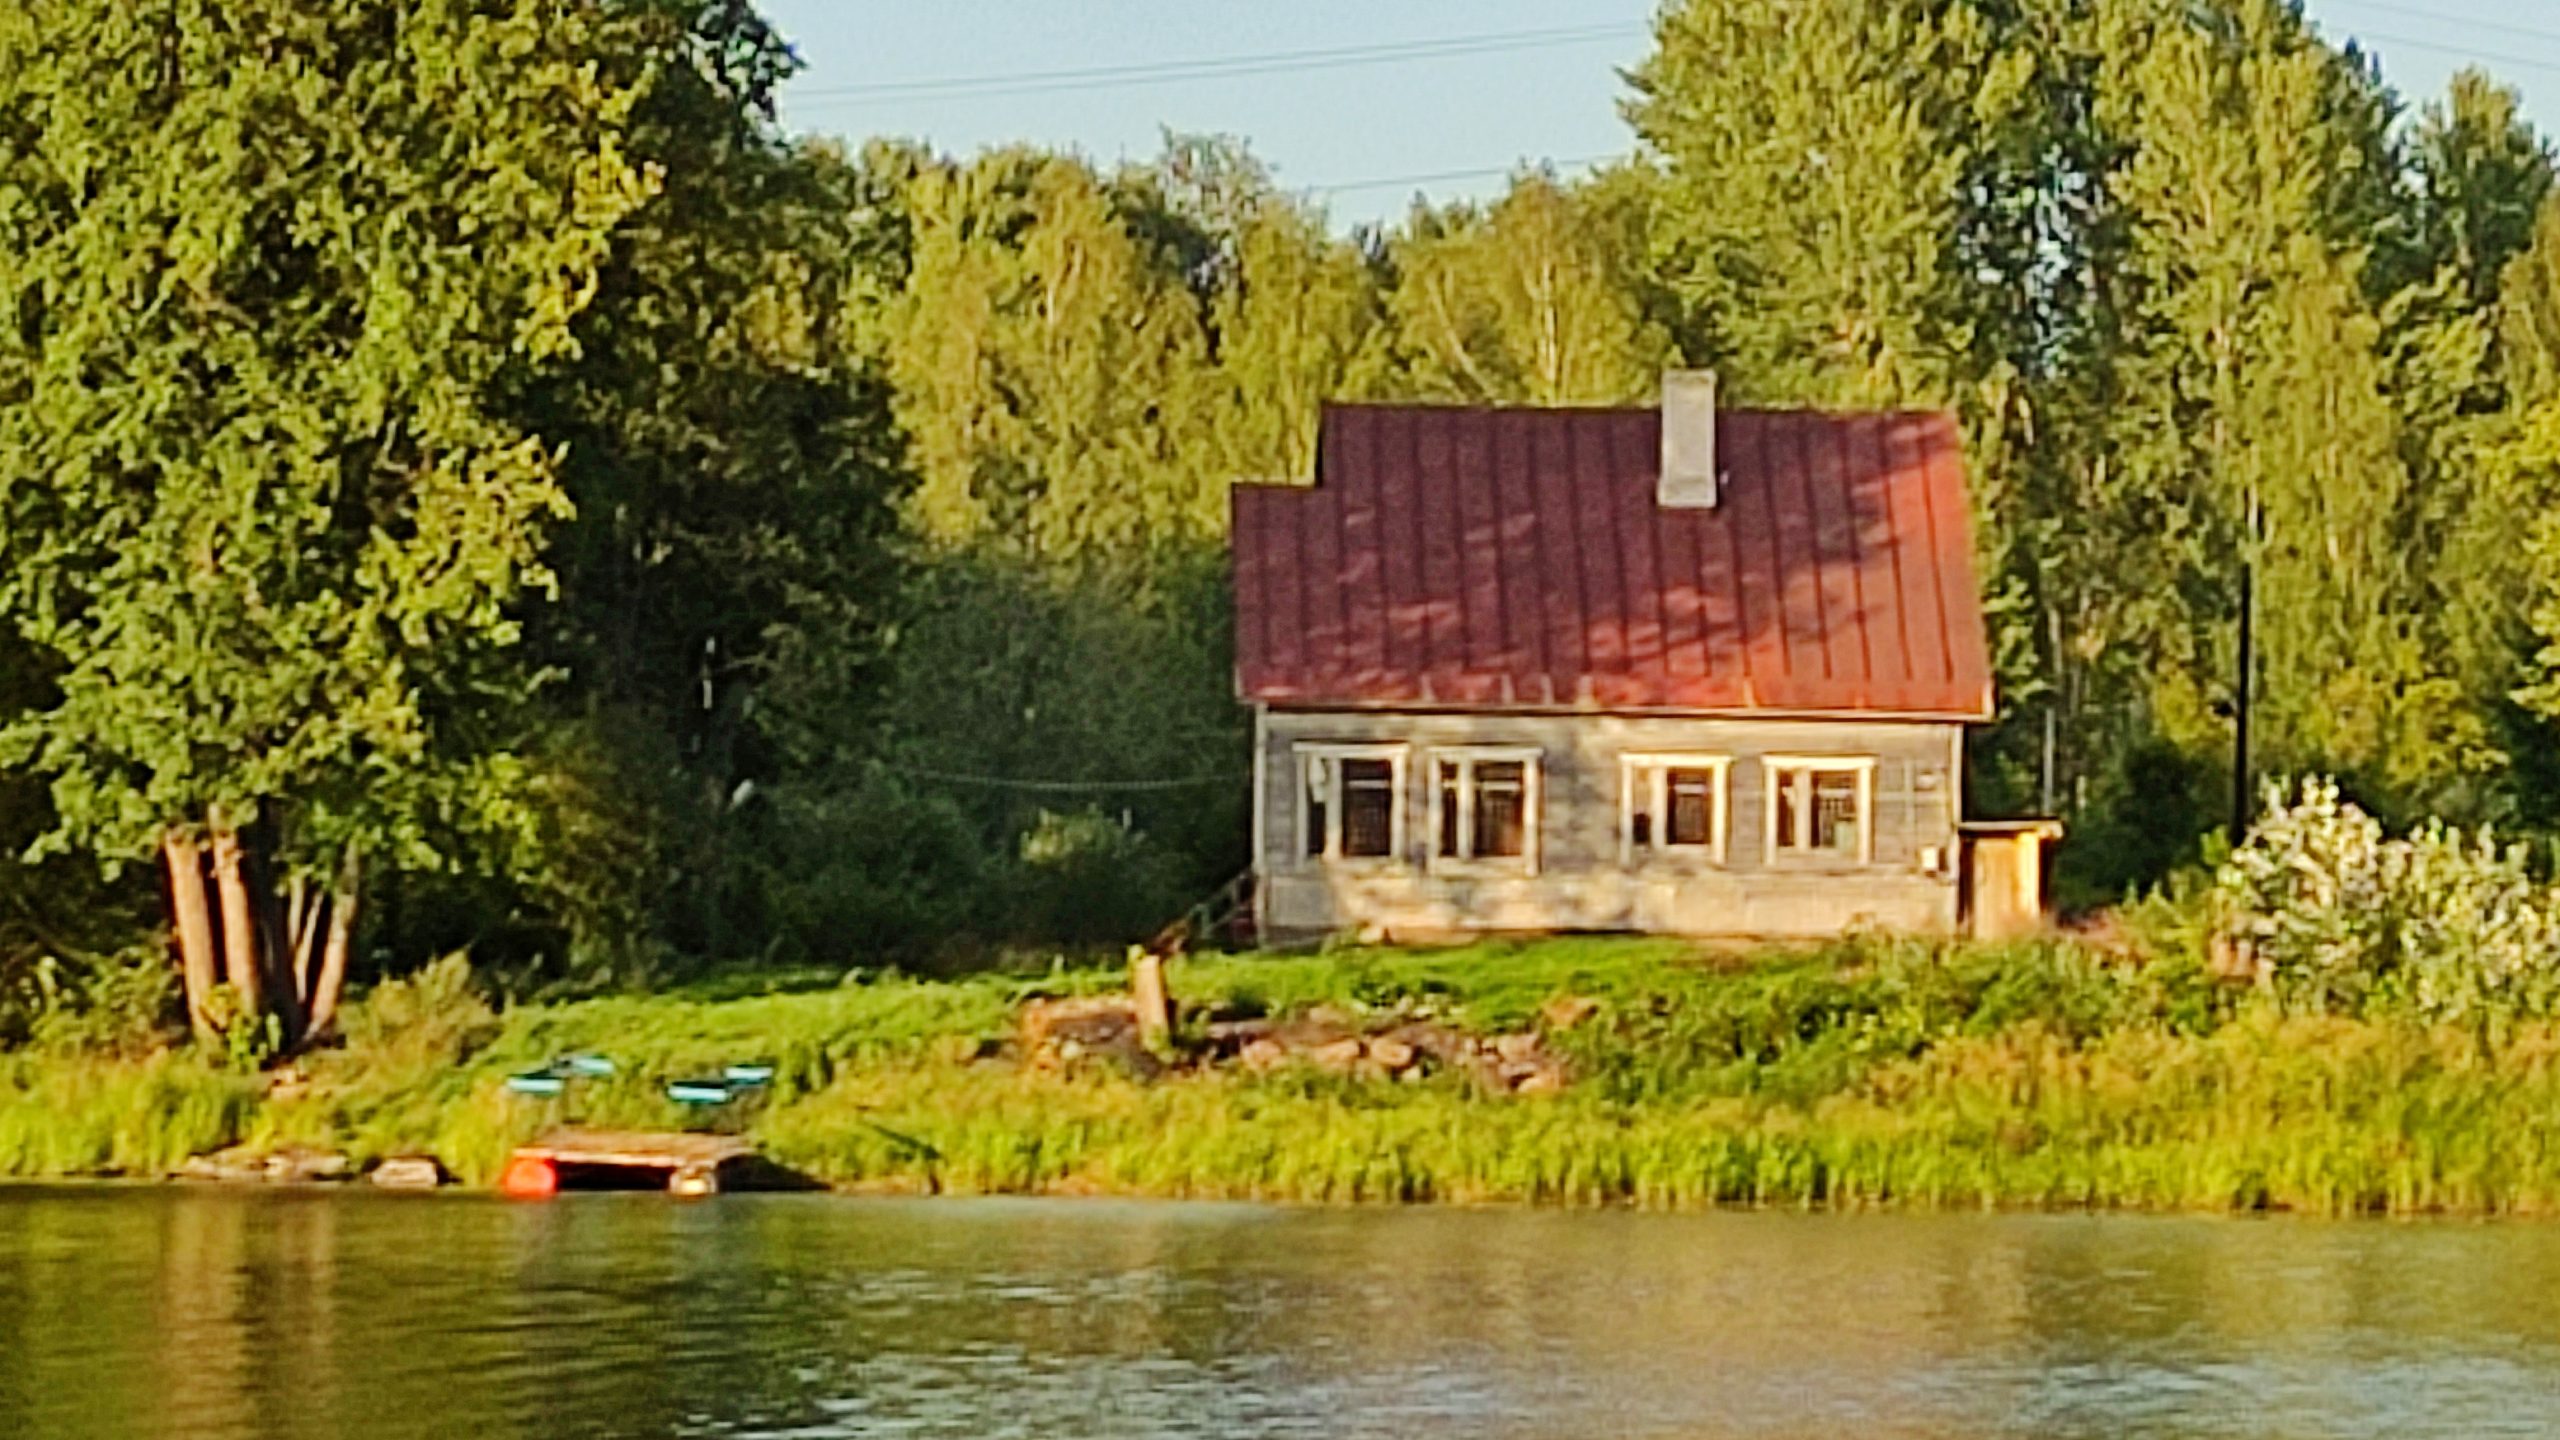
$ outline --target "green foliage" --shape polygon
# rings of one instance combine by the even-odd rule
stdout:
[[[49,1055],[83,1054],[144,1055],[167,1044],[180,1017],[181,1001],[174,974],[156,945],[68,961],[49,954],[36,958],[0,1004],[0,1039]]]
[[[1567,187],[1546,174],[1526,172],[1491,206],[1418,207],[1386,249],[1395,280],[1387,301],[1395,347],[1394,389],[1423,398],[1477,405],[1633,404],[1651,401],[1662,370],[1676,359],[1672,336],[1661,321],[1642,266],[1649,212],[1628,181],[1616,186]]]
[[[206,1025],[214,1040],[208,1051],[233,1073],[248,1077],[260,1074],[283,1050],[284,1038],[281,1019],[273,1012],[249,1007],[235,988],[227,984],[216,986],[203,1000]]]
[[[112,1174],[158,1179],[190,1156],[223,1148],[241,1138],[256,1112],[262,1082],[257,1078],[195,1055],[163,1051],[142,1058],[0,1055],[0,1173],[21,1176]]]
[[[473,1182],[493,1180],[510,1145],[565,1117],[603,1125],[677,1123],[657,1085],[742,1058],[773,1060],[777,1085],[745,1128],[774,1157],[844,1186],[966,1193],[1094,1192],[1335,1202],[1470,1201],[1635,1205],[2284,1207],[2321,1213],[2548,1212],[2560,1206],[2560,1028],[2525,1018],[2494,1033],[2418,1024],[2406,1015],[2292,1016],[2237,998],[2173,957],[2139,962],[2066,943],[1974,948],[1866,938],[1819,951],[1708,956],[1665,941],[1574,939],[1444,950],[1189,958],[1171,973],[1181,1000],[1293,1013],[1320,1003],[1491,1029],[1529,1025],[1559,995],[1598,1002],[1588,1017],[1546,1039],[1570,1051],[1576,1082],[1559,1095],[1494,1097],[1449,1076],[1408,1083],[1225,1069],[1140,1083],[1117,1074],[1036,1070],[991,1053],[1027,993],[1078,994],[1116,985],[1117,968],[934,982],[855,974],[836,985],[743,972],[664,994],[513,1006],[492,1016],[457,960],[360,998],[348,1015],[349,1045],[310,1057],[308,1089],[287,1096],[192,1057],[0,1056],[0,1174],[156,1173],[189,1155],[239,1140],[340,1145],[360,1160],[427,1148]],[[622,1072],[556,1103],[507,1096],[503,1076],[572,1050],[613,1055]]]
[[[380,981],[344,1013],[341,1024],[345,1052],[369,1067],[387,1066],[418,1072],[459,1063],[496,1033],[497,1014],[480,992],[467,957],[448,955],[412,975]]]
[[[365,971],[467,950],[493,970],[596,984],[720,963],[962,962],[1008,942],[1115,943],[1147,934],[1242,867],[1248,725],[1232,696],[1223,543],[1232,482],[1313,479],[1322,402],[1644,403],[1665,364],[1712,364],[1741,403],[1947,407],[1964,422],[2004,717],[1974,750],[1977,804],[2067,813],[2063,888],[2076,905],[2134,895],[2196,857],[2228,791],[2240,567],[2256,577],[2258,765],[2341,775],[2384,818],[2550,825],[2560,750],[2560,243],[2551,154],[2508,91],[2473,73],[2408,122],[2365,59],[2328,44],[2287,0],[1690,0],[1663,6],[1626,110],[1640,149],[1584,181],[1524,170],[1502,194],[1346,237],[1229,138],[1171,135],[1157,163],[1111,167],[1028,147],[958,158],[882,141],[849,155],[780,136],[772,104],[793,57],[752,6],[720,0],[638,5],[160,0],[0,17],[0,213],[0,847],[60,851],[44,869],[0,874],[0,985],[25,994],[40,956],[117,952],[157,897],[87,878],[224,809],[279,879],[366,842]],[[1837,1004],[1873,1017],[1878,1055],[1972,999],[1852,997],[1770,981],[1769,1015]],[[1802,1073],[1866,1061],[1835,1039]],[[124,1013],[71,997],[21,1015]],[[473,1145],[496,1145],[505,1115],[475,1112]]]
[[[2343,799],[2334,781],[2305,780],[2297,800],[2270,786],[2266,813],[2216,871],[2213,896],[2224,934],[2239,946],[2261,983],[2290,1011],[2345,1014],[2407,1010],[2434,1021],[2491,1022],[2552,1015],[2560,1005],[2560,893],[2532,875],[2524,845],[2502,845],[2485,829],[2470,836],[2431,820],[2403,838],[2388,837],[2379,821]]]
[[[1690,304],[1691,357],[1717,361],[1737,394],[1789,403],[1946,405],[1964,418],[2007,723],[1975,746],[1985,796],[2062,807],[2104,851],[2067,860],[2092,898],[2112,898],[2159,877],[2214,812],[2161,814],[2123,783],[2125,755],[2165,747],[2191,771],[2228,768],[2240,567],[2255,569],[2257,676],[2252,720],[2260,763],[2346,773],[2397,816],[2437,809],[2478,819],[2530,803],[2511,747],[2542,743],[2508,714],[2527,579],[2514,541],[2550,506],[2479,461],[2505,400],[2490,337],[2542,334],[2526,222],[2552,186],[2549,149],[2518,121],[2513,95],[2472,74],[2412,129],[2363,59],[2330,46],[2283,0],[1945,5],[1894,0],[1703,0],[1665,7],[1629,115],[1661,165],[1653,271]]]
[[[489,755],[447,752],[440,718],[505,677],[492,659],[517,637],[513,597],[546,584],[541,535],[565,509],[553,448],[493,404],[501,390],[569,353],[614,229],[646,204],[659,179],[621,146],[631,109],[651,83],[654,20],[644,11],[511,3],[202,6],[171,0],[138,6],[14,8],[0,23],[0,109],[26,121],[0,131],[0,298],[0,612],[48,668],[53,694],[0,731],[0,761],[49,776],[59,828],[42,842],[131,859],[212,812],[291,819],[319,854],[360,830],[391,852],[424,855],[428,819],[486,773]]]

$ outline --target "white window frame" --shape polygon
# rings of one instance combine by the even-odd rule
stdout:
[[[1291,846],[1297,867],[1383,868],[1407,864],[1408,759],[1410,747],[1402,744],[1301,742],[1293,745],[1295,776],[1295,819]],[[1390,853],[1383,856],[1343,856],[1341,850],[1344,808],[1341,802],[1339,762],[1347,760],[1386,760],[1391,767]],[[1318,762],[1336,765],[1326,808],[1326,832],[1321,854],[1308,854],[1306,841],[1310,824],[1310,778],[1312,765]]]
[[[1768,755],[1762,757],[1764,788],[1764,851],[1771,863],[1811,865],[1853,863],[1861,867],[1873,865],[1876,826],[1875,781],[1878,759],[1872,756],[1804,755]],[[1781,850],[1778,841],[1779,791],[1782,775],[1792,771],[1856,774],[1858,781],[1858,851],[1854,858],[1801,843]],[[1804,822],[1801,833],[1809,838],[1813,824],[1810,805],[1803,807]]]
[[[1428,808],[1426,853],[1428,865],[1435,873],[1538,874],[1541,848],[1543,797],[1543,752],[1535,747],[1466,745],[1435,747],[1428,752],[1424,771]],[[1442,856],[1439,849],[1444,817],[1439,768],[1444,761],[1460,764],[1458,829],[1461,852],[1473,849],[1474,807],[1473,764],[1517,762],[1523,765],[1523,844],[1520,856],[1486,857]]]
[[[1634,752],[1621,756],[1621,785],[1618,834],[1621,866],[1632,868],[1648,857],[1702,859],[1721,866],[1728,861],[1730,838],[1732,756],[1716,754],[1672,752]],[[1710,807],[1710,841],[1705,844],[1673,844],[1668,840],[1669,772],[1676,769],[1703,769],[1712,772],[1714,789]],[[1640,848],[1634,839],[1634,825],[1639,799],[1652,819],[1648,841]]]

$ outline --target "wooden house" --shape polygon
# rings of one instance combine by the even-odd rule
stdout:
[[[1255,916],[1264,933],[1412,936],[1494,931],[1617,930],[1736,936],[1818,936],[1849,928],[2018,930],[2040,922],[2043,821],[1970,828],[1962,819],[1964,728],[1990,719],[1993,700],[1956,423],[1946,414],[1718,410],[1711,376],[1668,375],[1659,409],[1501,409],[1352,405],[1326,408],[1313,485],[1240,485],[1233,496],[1238,690],[1255,711]]]

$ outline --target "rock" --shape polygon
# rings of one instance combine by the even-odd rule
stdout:
[[[450,1178],[436,1157],[425,1155],[405,1155],[387,1158],[374,1168],[368,1178],[374,1186],[398,1189],[432,1189],[444,1185]]]
[[[1205,1037],[1212,1052],[1219,1054],[1239,1054],[1254,1042],[1266,1039],[1275,1029],[1274,1022],[1260,1017],[1234,1020],[1213,1021],[1206,1028]]]
[[[300,1146],[285,1146],[269,1154],[264,1163],[267,1180],[279,1183],[306,1183],[341,1180],[349,1177],[353,1168],[346,1154]]]
[[[1413,1067],[1419,1057],[1416,1047],[1392,1036],[1371,1037],[1366,1043],[1366,1057],[1388,1072],[1400,1072]]]
[[[1564,1088],[1564,1078],[1561,1072],[1551,1067],[1539,1067],[1519,1079],[1512,1087],[1514,1093],[1521,1095],[1558,1092]]]
[[[351,1163],[343,1153],[290,1144],[267,1150],[244,1144],[210,1154],[192,1157],[179,1166],[178,1175],[182,1178],[233,1183],[311,1183],[347,1179],[351,1173]]]
[[[1387,1033],[1388,1038],[1409,1046],[1420,1056],[1442,1065],[1459,1063],[1479,1048],[1474,1038],[1440,1023],[1412,1022],[1399,1026]]]
[[[1288,1062],[1289,1050],[1273,1039],[1258,1037],[1244,1043],[1238,1053],[1238,1060],[1248,1069],[1260,1072],[1275,1069]]]
[[[1165,1072],[1165,1062],[1149,1051],[1127,996],[1101,996],[1071,999],[1033,1001],[1023,1007],[1017,1019],[1021,1050],[1031,1065],[1071,1065],[1099,1061],[1114,1064],[1137,1079],[1150,1079]]]
[[[1533,1033],[1515,1033],[1498,1036],[1494,1039],[1492,1047],[1496,1055],[1507,1064],[1515,1064],[1529,1061],[1538,1055],[1540,1048],[1539,1038]]]
[[[221,1151],[189,1157],[175,1171],[179,1177],[192,1180],[227,1182],[263,1181],[266,1177],[263,1157],[246,1146],[237,1146]]]
[[[1571,1030],[1589,1019],[1600,1009],[1599,1001],[1583,996],[1566,995],[1552,998],[1541,1007],[1540,1018],[1547,1029],[1553,1031]]]
[[[1053,1000],[1036,1000],[1023,1005],[1017,1021],[1023,1047],[1031,1051],[1073,1040],[1088,1049],[1104,1048],[1137,1031],[1136,1019],[1128,999],[1122,995]]]
[[[1319,1068],[1338,1073],[1348,1073],[1362,1061],[1365,1046],[1358,1038],[1347,1037],[1343,1039],[1316,1046],[1303,1052],[1305,1058]]]

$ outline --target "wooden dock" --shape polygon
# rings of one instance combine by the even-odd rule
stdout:
[[[545,1134],[513,1152],[501,1186],[513,1195],[541,1195],[563,1190],[611,1190],[662,1189],[681,1196],[705,1196],[731,1191],[815,1189],[815,1183],[762,1157],[749,1142],[738,1136],[679,1132],[562,1129]]]

